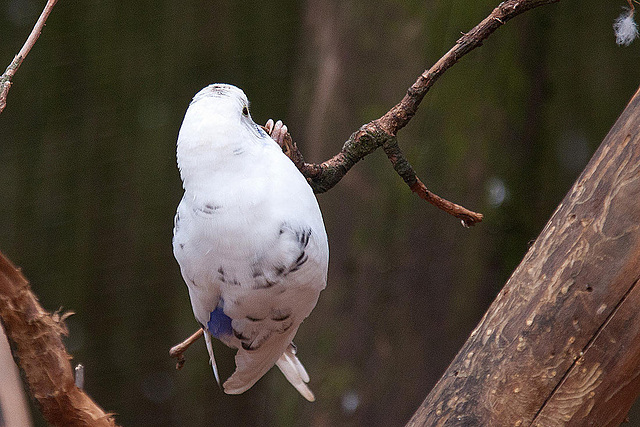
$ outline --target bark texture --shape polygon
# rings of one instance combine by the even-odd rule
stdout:
[[[44,417],[49,424],[56,426],[116,426],[113,418],[102,410],[84,391],[75,386],[73,371],[69,361],[71,357],[65,348],[61,337],[67,332],[63,322],[63,317],[56,313],[52,315],[44,310],[31,290],[28,282],[18,269],[0,253],[0,317],[17,363],[22,370],[30,391],[30,395],[36,400]]]
[[[408,424],[412,426],[470,426],[540,426],[573,425],[616,426],[623,422],[630,407],[640,392],[640,238],[640,91],[638,91],[606,137],[604,141],[457,356]]]

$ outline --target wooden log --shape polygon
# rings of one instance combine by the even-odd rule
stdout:
[[[619,426],[640,391],[640,196],[640,89],[634,96],[587,166],[444,374],[409,422],[407,426],[585,426]]]
[[[0,253],[0,317],[10,344],[14,358],[22,370],[31,395],[36,401],[49,425],[67,427],[78,426],[115,427],[115,422],[111,415],[105,412],[82,390],[75,386],[73,371],[69,361],[72,357],[67,353],[61,337],[66,333],[62,317],[57,314],[52,315],[44,310],[31,290],[28,281],[14,265]]]

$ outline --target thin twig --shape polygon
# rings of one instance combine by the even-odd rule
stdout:
[[[177,358],[176,369],[179,370],[184,366],[185,360],[183,353],[196,341],[203,336],[203,329],[200,329],[197,331],[181,343],[176,345],[170,349],[169,354],[171,358]]]
[[[395,138],[398,131],[407,125],[416,112],[423,98],[440,76],[463,56],[479,46],[498,28],[514,17],[524,12],[540,6],[561,1],[559,0],[508,0],[496,7],[491,14],[469,32],[463,34],[449,51],[429,69],[423,72],[407,92],[403,99],[383,116],[363,126],[346,141],[341,151],[332,158],[320,164],[309,163],[305,162],[295,143],[290,143],[288,155],[307,179],[316,193],[325,192],[338,183],[354,164],[380,147],[393,148],[393,156],[388,155],[394,167],[398,171],[397,165],[409,164],[399,147]],[[462,220],[464,225],[469,226],[481,221],[483,215],[468,210],[431,193],[422,183],[409,165],[401,175],[410,188],[421,197],[448,213]]]
[[[423,199],[442,210],[461,220],[463,226],[468,227],[482,221],[484,215],[469,210],[461,206],[444,199],[428,190],[418,177],[399,147],[395,138],[389,138],[382,147],[397,173],[401,176],[410,189]]]
[[[1,114],[6,106],[6,101],[9,90],[12,84],[12,79],[18,69],[36,42],[54,6],[57,2],[57,0],[48,0],[40,16],[26,41],[19,52],[14,58],[2,76],[0,76],[0,112]]]
[[[460,60],[464,55],[481,46],[484,40],[509,20],[520,14],[537,7],[557,2],[561,0],[509,0],[501,3],[487,17],[471,30],[460,37],[452,48],[430,68],[421,74],[416,81],[408,90],[404,98],[395,106],[379,119],[381,128],[386,132],[392,135],[405,126],[415,114],[420,103],[428,91],[443,73]]]

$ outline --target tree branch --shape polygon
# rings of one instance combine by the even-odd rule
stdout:
[[[353,165],[382,146],[394,168],[413,191],[426,200],[448,213],[462,220],[464,226],[470,226],[482,221],[483,216],[443,199],[428,190],[411,167],[399,147],[396,138],[397,132],[407,125],[416,112],[423,98],[440,76],[463,56],[476,48],[498,28],[514,17],[528,10],[561,0],[510,0],[502,3],[493,10],[491,14],[469,32],[463,35],[449,51],[429,69],[423,72],[416,81],[408,90],[404,98],[383,116],[364,125],[346,141],[341,151],[332,158],[320,164],[306,163],[295,143],[290,142],[288,155],[307,179],[316,193],[321,193],[330,189],[340,181]]]
[[[49,424],[57,426],[95,426],[114,427],[115,423],[111,415],[106,413],[80,388],[76,387],[72,368],[69,361],[72,357],[67,353],[61,337],[67,334],[67,330],[63,322],[66,315],[50,314],[44,310],[31,290],[28,281],[10,261],[0,253],[0,319],[5,329],[16,362],[23,372],[31,395],[37,402],[42,413]]]
[[[27,55],[37,40],[45,24],[48,17],[57,1],[58,0],[48,0],[43,11],[23,46],[0,78],[0,112],[1,114],[6,106],[6,101],[9,90],[12,84],[11,80]]]
[[[408,123],[415,114],[422,100],[428,91],[443,73],[460,60],[464,55],[481,46],[483,41],[509,20],[522,13],[542,5],[559,2],[561,0],[509,0],[502,3],[494,9],[492,13],[470,31],[457,40],[454,46],[428,70],[422,73],[413,85],[408,89],[407,93],[400,102],[379,119],[381,128],[389,134],[394,135]]]
[[[383,145],[383,149],[391,162],[395,170],[403,179],[410,189],[420,197],[442,210],[452,215],[461,220],[463,226],[468,227],[474,225],[482,220],[482,214],[471,211],[461,206],[444,199],[428,190],[424,184],[422,183],[402,152],[395,138],[388,138]]]

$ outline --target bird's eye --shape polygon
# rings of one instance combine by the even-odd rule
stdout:
[[[248,117],[249,113],[247,106],[244,106],[242,110],[242,114],[246,117]]]

